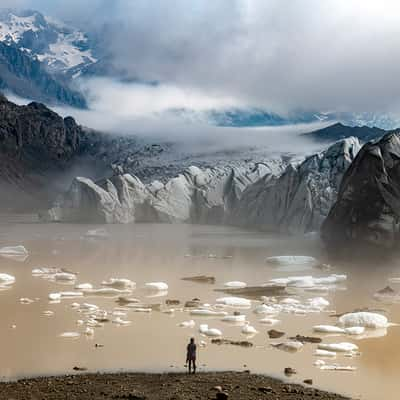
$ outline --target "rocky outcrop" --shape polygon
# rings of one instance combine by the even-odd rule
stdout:
[[[72,221],[110,223],[149,222],[180,223],[225,223],[246,187],[257,180],[262,176],[275,176],[282,172],[282,162],[272,161],[265,164],[254,164],[250,163],[239,166],[203,169],[193,166],[185,169],[183,173],[171,179],[165,184],[159,181],[154,181],[147,185],[143,184],[140,179],[129,174],[120,175],[104,181],[95,183],[89,179],[81,178],[76,178],[68,191],[47,214],[46,218],[55,221]]]
[[[343,178],[337,200],[324,223],[322,229],[322,236],[325,242],[333,249],[341,249],[361,247],[364,249],[393,248],[398,245],[400,225],[400,133],[390,133],[376,143],[367,143],[361,150]]]
[[[298,165],[290,164],[281,176],[270,179],[266,176],[250,186],[244,191],[238,204],[230,217],[230,222],[235,225],[254,227],[267,231],[277,231],[294,234],[298,234],[318,230],[336,199],[340,183],[345,172],[361,147],[357,138],[348,138],[331,145],[326,151],[313,155]]]

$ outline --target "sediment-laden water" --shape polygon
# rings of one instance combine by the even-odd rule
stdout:
[[[298,373],[287,379],[295,381],[311,378],[321,388],[367,399],[375,399],[385,395],[385,399],[398,399],[398,378],[396,372],[400,359],[400,328],[395,326],[377,330],[368,330],[362,335],[325,335],[312,332],[315,325],[335,325],[339,319],[331,315],[361,308],[379,309],[392,323],[400,322],[400,308],[393,293],[384,296],[385,302],[379,301],[372,295],[389,284],[395,291],[400,290],[400,284],[387,280],[400,276],[400,264],[395,261],[372,265],[331,262],[318,242],[311,238],[297,239],[224,227],[176,225],[112,225],[105,227],[107,234],[103,237],[86,235],[87,231],[99,227],[80,225],[4,225],[0,227],[0,247],[22,245],[29,251],[29,257],[0,257],[0,272],[15,276],[15,283],[4,286],[0,294],[0,340],[1,352],[0,375],[3,381],[25,376],[71,373],[74,366],[85,367],[89,370],[180,371],[184,368],[186,343],[193,335],[199,344],[198,365],[201,370],[244,369],[284,378],[284,367],[294,368]],[[262,304],[249,296],[250,308],[215,307],[218,298],[231,296],[214,290],[230,281],[241,281],[250,286],[258,286],[272,279],[294,276],[331,277],[335,275],[347,275],[347,279],[333,284],[317,284],[320,289],[291,287],[287,295],[276,298],[276,304],[283,309],[274,315],[257,314],[253,311]],[[90,283],[96,288],[101,288],[101,282],[111,278],[126,278],[136,282],[136,289],[129,293],[115,295],[138,298],[145,310],[152,304],[154,311],[140,310],[116,303],[116,297],[106,297],[87,293],[82,297],[49,301],[49,293],[80,291],[74,287],[81,283]],[[283,343],[296,334],[323,338],[323,343],[353,343],[359,347],[351,356],[338,353],[335,360],[313,356],[318,344],[306,344],[297,352],[287,352],[272,345]],[[183,304],[195,298],[210,305],[210,310],[231,313],[236,310],[241,312],[258,333],[251,337],[242,333],[243,326],[222,321],[222,316],[206,317],[190,314],[190,310],[182,310]],[[265,262],[265,258],[279,255],[302,255],[316,257],[318,265],[296,265],[282,266]],[[253,347],[211,344],[212,338],[199,334],[199,324],[208,324],[209,328],[221,330],[223,339],[250,341]],[[33,276],[31,270],[44,267],[63,269],[77,274],[75,281],[55,280],[51,277]],[[95,305],[108,312],[99,327],[87,326],[92,314],[82,309],[83,302]],[[354,367],[355,371],[335,371],[323,370],[313,365],[320,358],[327,364]],[[168,285],[168,293],[145,289],[145,283],[162,281]],[[200,283],[181,279],[197,275],[215,276],[215,283]],[[272,328],[286,333],[279,339],[269,339],[267,332]],[[273,326],[260,323],[261,319],[270,317],[281,321]],[[182,321],[195,321],[195,327],[178,327]],[[180,300],[180,305],[165,305],[167,300]],[[78,333],[79,338],[61,337],[66,333]],[[332,268],[320,267],[322,263],[330,264]],[[128,323],[114,323],[117,318]],[[199,347],[202,340],[206,347]]]

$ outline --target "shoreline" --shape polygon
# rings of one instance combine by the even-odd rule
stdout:
[[[68,375],[22,379],[14,381],[0,383],[0,399],[30,400],[35,399],[57,400],[66,399],[87,400],[114,399],[153,400],[232,399],[236,400],[259,399],[295,399],[299,400],[317,398],[323,400],[349,400],[348,397],[314,388],[312,385],[303,385],[285,382],[271,377],[243,372],[225,371],[227,372],[200,372],[194,375],[190,375],[186,373],[97,373],[76,373]]]

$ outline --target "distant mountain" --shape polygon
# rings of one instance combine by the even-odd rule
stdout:
[[[87,34],[77,29],[43,15],[37,11],[27,10],[22,10],[3,9],[0,13],[0,41],[9,45],[14,44],[21,50],[31,57],[40,61],[52,72],[59,72],[66,73],[73,68],[76,74],[79,72],[77,67],[83,68],[98,61],[93,55],[92,44]]]
[[[359,126],[347,126],[340,123],[336,123],[321,129],[304,134],[304,135],[319,141],[333,142],[342,139],[353,136],[365,142],[379,138],[384,135],[387,131],[383,129],[377,127]]]
[[[72,89],[66,84],[49,73],[41,62],[31,57],[22,51],[13,44],[6,44],[0,41],[0,89],[3,91],[10,91],[21,97],[51,104],[66,104],[75,107],[84,108],[86,105],[86,101],[80,93]]]

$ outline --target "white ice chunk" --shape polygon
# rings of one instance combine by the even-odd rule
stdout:
[[[80,337],[80,333],[76,332],[63,332],[65,333],[61,333],[59,336],[63,338],[76,338]]]
[[[222,332],[219,329],[215,328],[208,328],[210,327],[206,324],[201,324],[199,327],[199,332],[204,335],[210,337],[217,337],[222,336]]]
[[[14,276],[4,273],[0,273],[0,286],[6,286],[11,285],[16,282],[14,281],[16,280]]]
[[[75,289],[80,290],[88,290],[93,289],[93,285],[90,283],[82,283],[77,285],[76,284]]]
[[[195,326],[195,322],[194,320],[190,320],[188,321],[184,321],[179,323],[178,325],[179,327],[188,328],[193,328]]]
[[[281,310],[280,308],[274,305],[275,306],[272,306],[264,304],[259,304],[261,305],[256,306],[254,310],[254,313],[259,314],[265,314],[274,315],[280,312]]]
[[[314,353],[314,356],[322,357],[335,358],[336,356],[336,352],[332,351],[324,350],[320,349],[316,349]]]
[[[345,330],[342,328],[336,326],[328,325],[317,325],[313,327],[313,331],[315,332],[322,333],[330,333],[341,334],[345,333]]]
[[[77,279],[76,275],[72,273],[62,272],[58,272],[53,275],[53,278],[57,281],[73,281]]]
[[[244,282],[238,281],[231,281],[224,283],[224,286],[228,288],[244,288],[248,285]]]
[[[131,323],[131,321],[120,319],[122,318],[119,317],[115,318],[112,322],[119,325],[124,326],[130,325]]]
[[[242,328],[241,331],[241,332],[246,335],[253,335],[258,333],[258,332],[247,320],[245,324]]]
[[[146,288],[151,290],[166,291],[168,290],[168,284],[164,282],[148,282],[150,283],[146,283],[145,286]]]
[[[317,264],[317,260],[313,257],[307,256],[298,256],[290,255],[286,256],[282,256],[268,257],[265,262],[276,265],[281,265],[285,266],[290,265],[315,265]]]
[[[219,317],[219,316],[223,317],[227,315],[228,315],[228,313],[224,311],[216,311],[208,309],[195,309],[190,311],[190,315],[204,316]]]
[[[111,278],[107,281],[103,281],[101,286],[108,286],[117,289],[133,289],[136,287],[136,283],[128,279],[124,278]]]
[[[20,245],[16,246],[11,246],[0,248],[0,255],[9,255],[22,256],[27,255],[29,254],[27,250],[24,246]]]
[[[344,342],[340,343],[332,343],[326,344],[328,343],[322,343],[318,344],[318,349],[330,351],[335,352],[353,352],[358,350],[358,346],[352,343]]]
[[[372,329],[375,329],[388,327],[388,319],[384,316],[380,314],[369,312],[358,312],[354,313],[350,313],[342,315],[339,319],[339,325],[346,327],[364,327]]]
[[[224,322],[229,322],[238,323],[245,322],[246,316],[244,315],[228,315],[222,318],[223,323]]]
[[[351,335],[360,335],[364,333],[365,331],[365,327],[361,326],[355,326],[353,327],[345,328],[345,333]]]
[[[251,306],[251,300],[239,297],[235,297],[231,296],[232,297],[226,297],[218,298],[215,303],[222,304],[232,307],[246,307],[246,308]]]
[[[266,324],[272,326],[277,324],[281,322],[280,320],[272,318],[266,317],[261,319],[257,322],[264,324]]]
[[[295,341],[288,341],[281,343],[277,344],[273,344],[273,346],[281,350],[289,352],[296,352],[301,349],[302,349],[303,345],[301,342]]]

